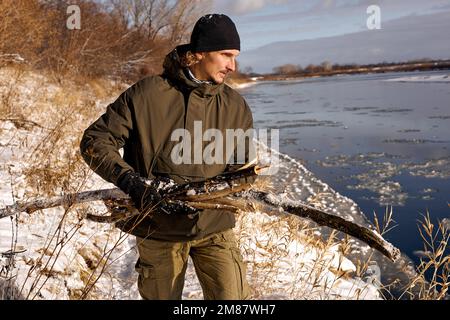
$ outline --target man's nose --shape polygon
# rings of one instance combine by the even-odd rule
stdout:
[[[236,67],[236,63],[234,58],[230,59],[230,60],[227,65],[227,69],[232,72],[234,72]]]

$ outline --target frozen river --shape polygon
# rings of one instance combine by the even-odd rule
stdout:
[[[450,71],[437,71],[340,76],[290,81],[266,82],[241,90],[252,109],[256,128],[280,128],[280,151],[300,161],[319,178],[341,194],[353,199],[369,219],[373,221],[373,211],[381,218],[387,205],[392,205],[397,227],[387,234],[386,238],[417,262],[418,256],[417,250],[422,250],[422,243],[417,228],[417,220],[428,211],[434,220],[450,217],[450,123]]]

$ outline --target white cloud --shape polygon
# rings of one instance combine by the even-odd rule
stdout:
[[[287,0],[229,0],[215,0],[214,7],[222,11],[227,12],[238,15],[242,15],[254,12],[259,10],[269,5],[283,4],[289,1]]]
[[[287,41],[279,37],[274,41],[286,41],[267,45],[251,50],[241,52],[239,59],[240,66],[243,68],[251,66],[255,72],[270,72],[275,65],[296,64],[307,65],[311,63],[318,64],[326,60],[341,64],[352,63],[365,64],[386,61],[394,62],[425,58],[438,59],[450,59],[450,45],[448,38],[448,31],[450,27],[450,10],[438,13],[423,15],[410,15],[384,22],[382,30],[367,30],[340,35],[336,35],[314,39],[297,41]]]

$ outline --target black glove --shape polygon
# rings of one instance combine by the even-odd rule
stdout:
[[[161,195],[162,199],[159,204],[158,209],[163,212],[167,214],[175,213],[180,214],[193,214],[199,211],[199,210],[189,205],[182,201],[178,200],[168,200],[164,199],[164,195],[170,188],[175,186],[176,184],[171,178],[160,176],[152,180],[153,184],[159,193]]]
[[[155,186],[153,180],[143,179],[139,174],[135,172],[129,171],[122,175],[119,179],[117,185],[120,189],[129,195],[133,201],[136,208],[140,211],[145,210],[145,211],[153,207],[161,202],[162,197]]]
[[[198,210],[188,205],[182,201],[176,200],[164,200],[164,194],[167,189],[174,185],[173,180],[165,177],[160,177],[153,179],[144,179],[137,173],[129,171],[119,178],[117,185],[121,190],[130,195],[137,209],[141,211],[145,211],[151,208],[156,208],[167,214],[175,213],[186,214],[192,214],[198,212]]]

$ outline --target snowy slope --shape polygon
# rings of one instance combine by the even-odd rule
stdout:
[[[22,299],[139,299],[134,268],[137,256],[133,237],[129,237],[110,225],[91,222],[83,218],[87,213],[106,214],[104,203],[98,202],[66,208],[53,208],[29,214],[21,213],[11,218],[0,219],[1,285],[15,289]],[[61,87],[42,76],[28,72],[13,78],[14,70],[0,68],[0,93],[4,98],[14,80],[16,94],[9,98],[9,115],[0,121],[0,208],[15,201],[31,199],[36,196],[57,195],[62,193],[98,189],[112,186],[91,172],[77,154],[82,131],[105,110],[107,104],[118,95],[119,91],[98,97],[95,90],[66,83]],[[364,277],[371,272],[357,275],[355,264],[342,254],[342,247],[336,242],[325,243],[320,236],[327,233],[295,218],[254,212],[238,215],[238,224],[235,229],[248,269],[247,277],[256,299],[377,299],[381,297],[372,281],[378,278]],[[337,214],[346,212],[346,217],[360,223],[367,223],[354,202],[338,194],[316,178],[299,163],[285,155],[281,155],[280,172],[271,180],[276,189],[311,204],[328,209]],[[201,289],[190,262],[183,294],[183,299],[202,299]],[[353,241],[353,247],[363,252],[369,251],[366,246]],[[4,288],[3,298],[7,298]]]

